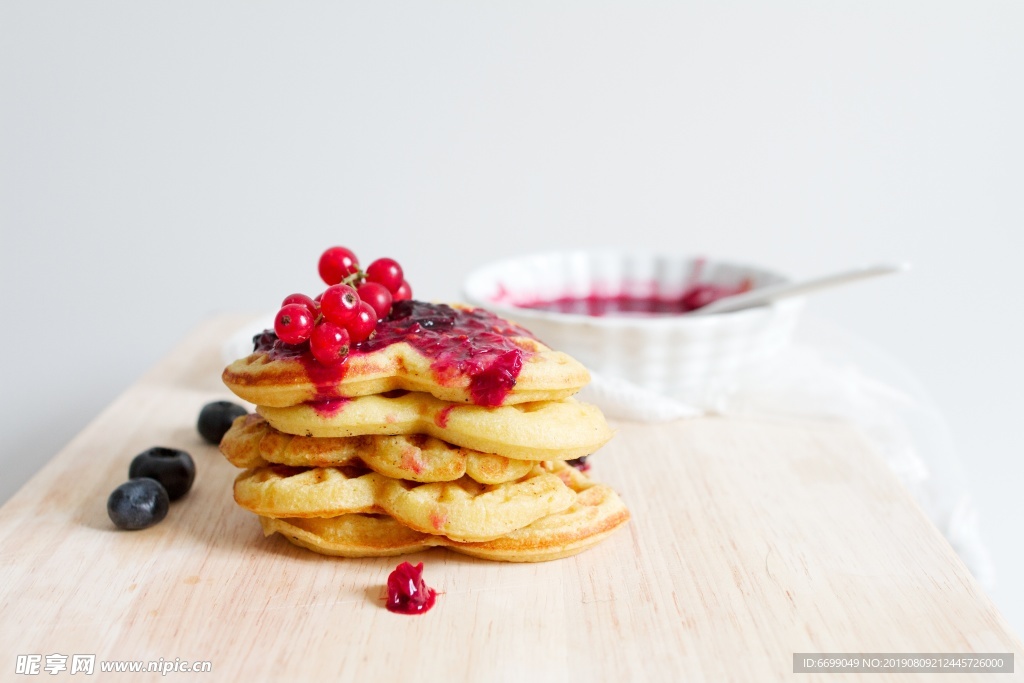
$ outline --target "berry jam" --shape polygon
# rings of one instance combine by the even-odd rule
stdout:
[[[577,469],[581,472],[587,472],[591,469],[591,465],[588,462],[588,456],[584,456],[575,459],[567,460],[566,463]]]
[[[437,414],[435,418],[435,424],[441,428],[446,428],[448,423],[451,412],[458,406],[454,405],[448,405]]]
[[[595,317],[608,316],[646,316],[677,315],[696,310],[724,297],[742,293],[751,290],[750,280],[745,280],[737,286],[729,286],[710,284],[692,284],[680,296],[673,298],[645,297],[637,297],[625,295],[611,296],[592,295],[585,297],[565,297],[544,301],[529,301],[515,304],[520,307],[538,310],[586,315]]]
[[[390,574],[387,580],[387,599],[386,606],[388,610],[395,613],[412,615],[421,614],[427,611],[435,604],[436,596],[436,591],[426,585],[422,577],[423,566],[422,562],[414,566],[407,562],[403,562]]]
[[[377,324],[375,334],[369,339],[353,344],[348,356],[368,354],[398,342],[407,342],[431,361],[431,368],[439,384],[450,385],[468,376],[470,394],[475,405],[498,406],[514,387],[524,359],[529,353],[513,343],[512,337],[534,338],[531,333],[482,309],[460,310],[446,305],[407,300],[394,303],[390,315]],[[321,365],[309,353],[308,344],[290,345],[284,343],[269,329],[254,338],[255,352],[266,353],[272,360],[295,359],[302,363],[309,378],[317,388],[317,402],[336,397],[336,385],[345,377],[347,362],[331,366]]]
[[[323,418],[329,418],[338,414],[351,399],[344,397],[332,397],[318,400],[310,403],[316,414]]]

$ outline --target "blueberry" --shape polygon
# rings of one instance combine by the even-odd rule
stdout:
[[[195,477],[195,466],[192,458],[186,451],[158,446],[150,448],[136,456],[132,461],[129,468],[129,479],[148,478],[156,480],[164,487],[170,500],[177,500],[189,492]]]
[[[166,517],[169,507],[169,498],[166,490],[158,481],[148,478],[140,478],[131,480],[117,487],[108,498],[107,509],[109,517],[118,528],[132,530],[144,529],[160,522]]]
[[[216,401],[207,404],[203,407],[199,415],[197,427],[200,434],[207,442],[214,444],[219,444],[224,435],[231,426],[232,422],[238,417],[247,414],[247,410],[243,407],[228,401]]]

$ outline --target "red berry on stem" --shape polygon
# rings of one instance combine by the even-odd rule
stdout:
[[[305,305],[292,303],[282,307],[276,316],[274,327],[278,337],[287,344],[301,344],[309,339],[313,329],[314,319]]]
[[[291,304],[300,304],[306,306],[315,319],[318,314],[318,305],[314,300],[306,295],[298,293],[287,296],[282,303],[282,307]]]
[[[337,284],[328,287],[322,295],[320,306],[324,317],[335,324],[347,327],[349,323],[356,315],[360,301],[355,289],[345,284]]]
[[[347,276],[358,270],[358,262],[354,253],[347,248],[338,246],[329,248],[321,255],[318,266],[319,274],[326,284],[331,285],[338,284]]]
[[[388,258],[382,258],[376,260],[368,266],[366,270],[367,280],[383,285],[390,293],[394,294],[402,284],[404,277],[403,269],[395,260]]]
[[[310,339],[310,350],[315,359],[323,365],[333,365],[342,361],[347,357],[349,351],[350,339],[349,333],[346,329],[327,320],[323,320],[313,329]]]
[[[376,312],[376,318],[381,319],[387,316],[390,311],[392,303],[392,295],[385,286],[376,282],[366,282],[358,287],[357,292],[360,300],[370,304]]]
[[[356,317],[346,325],[353,343],[357,343],[368,339],[374,330],[376,326],[377,317],[375,309],[367,302],[361,301],[358,307],[358,311]]]
[[[403,280],[401,284],[396,291],[393,292],[393,301],[397,302],[398,301],[410,300],[412,297],[412,291],[408,282]]]

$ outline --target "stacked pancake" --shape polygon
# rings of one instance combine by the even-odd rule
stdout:
[[[411,301],[399,303],[370,340],[354,346],[345,362],[329,368],[317,364],[303,348],[284,345],[270,332],[257,337],[254,353],[226,368],[223,380],[238,396],[257,405],[257,414],[239,417],[220,444],[229,461],[245,470],[234,483],[236,503],[259,515],[266,536],[278,532],[293,543],[324,554],[351,557],[399,555],[438,545],[481,558],[509,561],[542,561],[572,555],[596,544],[629,519],[628,511],[611,488],[594,482],[566,462],[592,454],[612,436],[600,410],[570,397],[590,379],[584,367],[566,355],[548,349],[525,330],[484,311]]]

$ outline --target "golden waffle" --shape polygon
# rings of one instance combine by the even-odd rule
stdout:
[[[267,463],[260,452],[260,444],[267,432],[265,419],[256,414],[246,414],[235,419],[229,429],[222,438],[218,448],[230,463],[240,468],[256,467]]]
[[[575,502],[563,511],[546,516],[531,524],[497,539],[485,542],[455,542],[445,537],[420,533],[403,525],[391,517],[378,515],[349,514],[334,518],[288,519],[260,517],[266,537],[278,532],[294,544],[322,554],[346,557],[370,557],[406,554],[438,546],[448,547],[457,552],[485,559],[514,562],[537,562],[557,559],[578,553],[600,542],[629,519],[629,512],[614,491],[607,486],[593,483],[579,473],[567,471],[568,466],[561,463],[552,463],[553,470],[577,493]]]
[[[235,501],[241,506],[261,516],[293,518],[332,517],[355,513],[387,513],[407,527],[427,534],[442,535],[454,540],[471,542],[492,540],[528,525],[541,518],[569,507],[577,495],[559,476],[537,466],[522,480],[487,487],[466,477],[454,482],[441,482],[417,485],[383,476],[374,472],[350,471],[346,468],[294,468],[277,464],[246,471],[239,475],[234,486]]]
[[[398,390],[424,392],[450,402],[506,405],[564,398],[575,393],[589,382],[589,373],[580,363],[566,354],[554,351],[532,337],[526,330],[482,310],[459,306],[454,308],[414,302],[416,306],[444,309],[463,318],[480,316],[487,332],[501,339],[513,352],[521,356],[521,365],[508,393],[502,392],[494,397],[497,403],[489,403],[474,394],[472,373],[462,371],[460,363],[438,364],[437,358],[428,357],[410,341],[398,340],[385,346],[364,351],[355,345],[345,362],[333,368],[316,365],[306,355],[275,347],[268,341],[247,357],[236,361],[226,368],[222,376],[224,383],[239,397],[257,405],[284,407],[324,398],[367,396]],[[418,336],[432,334],[442,342],[457,346],[469,336],[454,328],[448,331],[416,331]],[[395,322],[385,321],[378,324],[378,335],[385,335]]]
[[[387,477],[418,482],[453,481],[467,475],[481,484],[497,484],[523,478],[535,464],[531,461],[511,459],[455,446],[425,435],[367,436],[340,438],[321,438],[297,436],[280,432],[271,427],[261,416],[251,414],[236,419],[221,441],[220,449],[231,463],[240,468],[256,468],[272,463],[303,467],[364,466]]]
[[[490,408],[446,402],[424,393],[410,393],[397,397],[365,396],[334,404],[327,410],[312,403],[282,408],[258,406],[257,411],[276,429],[286,433],[316,437],[344,437],[377,434],[390,435],[423,433],[462,447],[515,459],[543,461],[574,459],[591,454],[611,438],[612,432],[599,409],[571,398]]]

